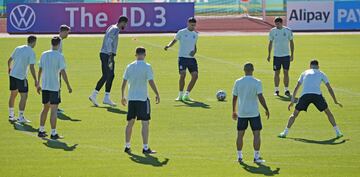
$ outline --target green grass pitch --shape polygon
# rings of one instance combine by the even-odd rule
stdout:
[[[39,123],[39,114],[41,110],[41,96],[36,94],[32,79],[29,75],[30,92],[25,115],[33,122],[27,125],[13,125],[8,122],[8,89],[7,60],[15,47],[24,44],[26,38],[0,38],[1,53],[0,78],[0,174],[7,177],[22,176],[77,176],[95,177],[102,176],[124,176],[128,177],[147,176],[177,176],[182,177],[191,176],[202,177],[219,176],[223,177],[238,176],[247,176],[336,177],[360,176],[360,119],[360,84],[358,79],[360,74],[359,47],[360,35],[295,35],[295,60],[291,67],[291,89],[293,89],[301,72],[307,68],[310,58],[318,58],[321,69],[327,74],[339,100],[345,107],[341,109],[334,104],[324,87],[323,92],[334,114],[338,124],[345,136],[334,141],[335,134],[324,113],[319,113],[313,105],[307,113],[302,113],[295,123],[287,139],[280,139],[276,137],[284,128],[290,113],[287,109],[288,101],[273,96],[273,79],[272,64],[266,62],[267,36],[209,37],[200,37],[198,43],[199,80],[191,95],[198,103],[187,104],[173,101],[178,92],[177,47],[165,53],[162,48],[173,37],[138,37],[136,41],[130,37],[121,37],[116,62],[116,73],[112,93],[113,100],[120,104],[120,86],[124,69],[134,58],[134,48],[141,45],[147,48],[147,62],[152,64],[162,101],[158,106],[154,104],[154,94],[150,92],[152,103],[152,118],[150,132],[150,146],[159,153],[148,158],[141,154],[142,143],[139,122],[135,125],[132,140],[132,147],[135,155],[129,156],[123,152],[127,108],[120,106],[114,108],[106,107],[93,108],[88,99],[100,75],[99,49],[103,38],[80,38],[71,36],[63,42],[69,80],[73,88],[73,94],[63,91],[61,108],[65,109],[65,115],[58,117],[58,132],[66,138],[58,142],[48,141],[37,138],[36,133]],[[265,97],[271,112],[271,120],[266,120],[262,110],[263,124],[261,154],[267,161],[264,167],[253,164],[252,133],[248,130],[245,136],[244,155],[246,165],[242,166],[235,162],[236,158],[235,140],[236,136],[236,122],[231,119],[231,91],[234,81],[243,75],[242,66],[247,60],[255,63],[255,76],[262,80]],[[50,38],[43,37],[38,40],[35,50],[38,60],[42,52],[50,48]],[[215,97],[215,92],[223,88],[228,94],[227,102],[218,102]],[[102,103],[103,89],[97,100]],[[49,119],[45,129],[50,130]]]

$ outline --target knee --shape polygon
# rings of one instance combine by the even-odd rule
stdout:
[[[149,121],[142,121],[142,126],[144,127],[148,127],[150,123]]]
[[[275,71],[275,77],[279,77],[280,75],[280,71]]]
[[[193,73],[192,75],[192,79],[195,80],[199,79],[198,78],[198,73]]]
[[[180,80],[185,80],[186,74],[187,73],[180,73]]]
[[[127,128],[132,128],[134,124],[134,121],[132,120],[130,121],[128,121]]]

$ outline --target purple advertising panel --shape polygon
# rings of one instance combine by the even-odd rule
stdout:
[[[7,29],[8,33],[57,33],[61,24],[66,24],[70,26],[72,33],[100,33],[105,31],[109,25],[116,23],[119,16],[124,15],[129,18],[128,26],[125,31],[130,33],[147,32],[173,32],[185,27],[188,18],[194,16],[194,3],[44,3],[15,4],[11,3],[7,5]]]

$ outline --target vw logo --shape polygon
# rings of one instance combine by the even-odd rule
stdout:
[[[26,30],[30,29],[34,24],[36,20],[36,17],[35,12],[30,6],[24,5],[19,5],[15,7],[14,7],[11,12],[9,16],[9,19],[11,24],[15,29],[23,31]]]

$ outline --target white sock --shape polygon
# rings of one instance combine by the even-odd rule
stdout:
[[[51,129],[51,135],[56,135],[57,133],[56,129]]]
[[[144,150],[148,150],[149,149],[148,144],[143,144],[143,146]]]
[[[179,97],[182,97],[184,93],[183,91],[179,91]]]
[[[340,129],[336,126],[333,127],[336,133],[340,133]]]
[[[40,126],[39,131],[40,132],[45,132],[45,127],[44,126]]]
[[[242,159],[243,157],[242,151],[240,150],[241,151],[237,151],[238,159]]]
[[[260,151],[256,151],[255,149],[254,153],[254,157],[255,159],[259,159],[260,157]]]
[[[19,117],[23,118],[24,116],[24,111],[19,111]]]
[[[9,108],[9,116],[13,116],[12,117],[15,115],[13,106],[12,108]]]
[[[105,92],[105,98],[110,99],[110,92]]]
[[[94,90],[92,94],[93,97],[96,97],[97,96],[99,92],[96,90]]]
[[[130,146],[130,142],[126,142],[125,146],[126,148],[130,148],[131,144]]]
[[[286,127],[284,130],[284,133],[287,134],[288,134],[289,130],[290,129]]]
[[[279,87],[275,87],[275,91],[279,91]]]
[[[285,87],[285,91],[289,91],[288,87]]]
[[[187,96],[189,96],[190,92],[188,91],[186,91],[185,94]]]

